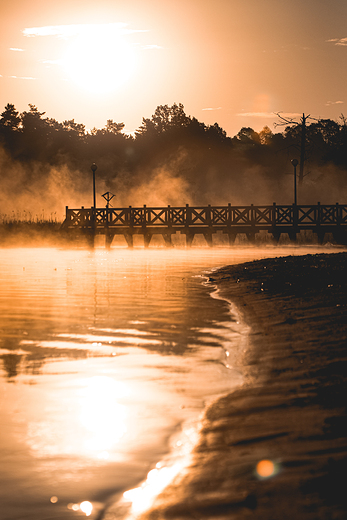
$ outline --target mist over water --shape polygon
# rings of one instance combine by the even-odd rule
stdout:
[[[269,256],[315,252],[314,248],[248,248],[202,250],[124,249],[102,250],[2,249],[0,260],[0,380],[1,394],[0,419],[2,426],[0,433],[0,498],[4,520],[62,518],[76,518],[89,513],[93,519],[109,504],[118,503],[125,492],[136,488],[152,470],[179,471],[189,460],[189,453],[197,438],[200,415],[208,402],[226,393],[242,381],[242,368],[238,363],[239,352],[247,346],[247,330],[225,302],[211,297],[213,287],[204,285],[203,273],[219,266]],[[129,508],[135,499],[127,494]],[[143,508],[153,488],[141,503]]]

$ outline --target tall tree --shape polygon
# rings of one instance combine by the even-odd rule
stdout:
[[[112,119],[108,119],[106,125],[106,132],[109,133],[116,134],[116,135],[121,133],[125,126],[125,124],[123,123],[117,123],[112,120]]]
[[[143,118],[142,124],[138,131],[136,131],[136,135],[139,136],[148,134],[150,135],[161,134],[173,128],[180,128],[188,126],[191,118],[185,114],[184,107],[180,102],[178,106],[175,102],[171,107],[167,105],[159,105],[156,109],[151,119]]]
[[[302,185],[304,176],[304,166],[307,159],[307,152],[306,148],[307,140],[307,123],[308,119],[312,120],[317,121],[317,120],[308,115],[303,114],[299,121],[295,120],[295,118],[287,118],[283,116],[279,113],[275,114],[279,117],[280,122],[275,124],[279,126],[287,125],[288,128],[294,127],[300,130],[300,140],[299,151],[300,155],[299,168],[299,185]]]
[[[0,125],[5,128],[14,131],[18,130],[21,122],[21,119],[18,112],[13,104],[8,103],[5,107],[5,109],[1,114],[0,121]]]

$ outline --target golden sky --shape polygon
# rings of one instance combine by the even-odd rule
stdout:
[[[291,115],[306,113],[312,116],[335,119],[345,112],[347,75],[347,0],[153,0],[13,0],[1,3],[0,32],[0,109],[12,102],[20,112],[26,110],[29,103],[36,105],[41,112],[60,121],[73,119],[89,128],[103,128],[108,118],[125,124],[129,133],[140,126],[143,117],[151,117],[157,105],[183,103],[186,113],[207,124],[219,123],[232,137],[245,125],[259,130],[265,125],[272,127],[276,119],[275,112]]]

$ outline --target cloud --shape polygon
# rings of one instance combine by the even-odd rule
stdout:
[[[36,78],[32,77],[24,77],[14,75],[10,76],[9,77],[13,79],[29,80],[36,80]]]
[[[278,115],[282,116],[282,117],[290,119],[302,116],[302,114],[298,113],[291,113],[277,112],[279,113],[271,112],[240,112],[242,113],[237,113],[236,116],[243,117],[265,118],[272,118],[278,117]]]
[[[208,108],[203,108],[202,111],[211,111],[220,110],[223,108],[221,107],[210,107]]]
[[[24,49],[18,48],[10,48],[9,50],[17,52],[24,52]]]
[[[161,49],[163,49],[163,47],[155,44],[150,44],[140,47],[144,50]]]
[[[326,106],[329,106],[338,104],[342,104],[345,102],[340,100],[339,100],[337,101],[328,101],[326,102]]]
[[[271,118],[275,117],[275,114],[271,112],[272,113],[266,112],[244,112],[236,114],[237,116],[246,117],[254,117],[267,118]]]
[[[60,60],[56,59],[58,60],[43,59],[39,61],[42,63],[47,64],[59,64],[60,62]]]
[[[342,46],[347,46],[347,37],[343,37],[345,38],[335,38],[327,40],[325,41],[330,42],[331,42],[335,44],[335,45]]]
[[[76,36],[85,35],[93,36],[93,34],[101,32],[102,33],[109,32],[121,34],[130,34],[140,32],[147,32],[146,30],[128,29],[126,23],[118,22],[120,23],[94,24],[80,24],[60,25],[26,28],[22,31],[24,36],[28,37],[47,36],[53,36],[65,39]]]

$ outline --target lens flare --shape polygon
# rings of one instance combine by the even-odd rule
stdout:
[[[258,476],[262,478],[268,478],[274,475],[276,471],[276,468],[274,463],[270,460],[268,460],[264,459],[264,460],[259,461],[256,466],[256,471]]]
[[[93,510],[93,505],[88,501],[83,501],[80,505],[80,509],[86,516],[90,516]]]

